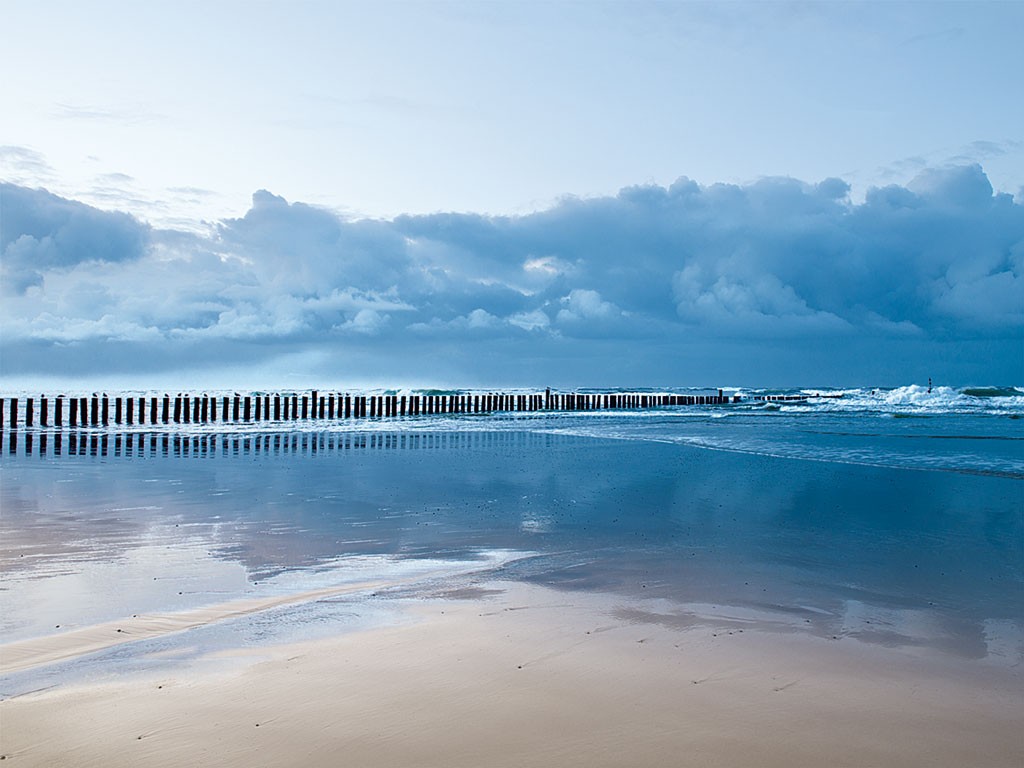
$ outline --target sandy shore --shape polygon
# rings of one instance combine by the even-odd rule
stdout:
[[[481,593],[409,604],[417,619],[408,625],[356,632],[327,639],[232,652],[217,672],[144,673],[114,682],[61,687],[0,701],[0,755],[24,766],[150,766],[195,765],[256,766],[577,766],[1017,766],[1024,762],[1024,745],[1019,726],[1022,685],[1019,670],[856,643],[741,628],[677,627],[652,604],[641,622],[615,610],[615,599],[500,581]]]

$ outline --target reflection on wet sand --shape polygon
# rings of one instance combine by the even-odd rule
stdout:
[[[455,448],[506,446],[512,448],[541,448],[551,441],[547,435],[525,432],[333,432],[298,432],[248,435],[208,433],[191,435],[178,432],[129,432],[65,431],[45,432],[0,432],[0,454],[46,457],[51,456],[88,456],[109,458],[204,457],[258,454],[294,454],[303,455],[320,452],[368,449],[373,450],[444,450]]]

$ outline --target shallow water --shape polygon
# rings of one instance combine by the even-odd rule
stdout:
[[[168,436],[147,436],[105,451],[55,455],[4,455],[2,466],[2,632],[9,641],[144,611],[169,611],[268,589],[298,589],[300,585],[342,583],[354,573],[394,574],[418,558],[441,562],[455,574],[487,552],[529,553],[531,557],[501,566],[501,574],[557,586],[665,598],[684,611],[690,606],[727,606],[757,611],[763,621],[786,631],[807,631],[898,645],[929,645],[967,656],[1019,655],[1024,569],[1021,480],[1009,476],[871,466],[699,449],[680,440],[610,439],[560,433],[547,424],[544,430],[491,432],[291,433],[258,436]],[[638,433],[665,431],[665,419],[638,421]]]

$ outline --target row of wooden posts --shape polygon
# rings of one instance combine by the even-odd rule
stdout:
[[[531,394],[511,393],[413,395],[355,395],[338,393],[272,394],[220,396],[183,394],[156,396],[113,396],[94,394],[89,397],[41,396],[38,400],[26,397],[23,411],[17,398],[8,398],[8,429],[17,429],[22,418],[26,427],[40,427],[104,427],[114,425],[281,421],[317,419],[348,419],[447,414],[490,413],[516,411],[563,411],[654,408],[666,406],[722,404],[741,401],[739,395],[727,396],[719,389],[717,395],[556,393],[549,389],[542,393]],[[0,428],[4,427],[5,401],[0,397]],[[785,396],[762,396],[756,399],[801,399]]]

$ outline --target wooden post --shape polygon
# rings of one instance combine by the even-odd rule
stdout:
[[[304,421],[309,418],[309,395],[303,395],[301,399],[301,417]]]
[[[123,415],[122,406],[122,399],[120,396],[115,398],[115,424],[120,425],[122,422]]]
[[[181,411],[182,399],[180,394],[175,397],[174,402],[174,412],[173,419],[175,423],[180,423],[181,417]]]
[[[99,426],[99,397],[94,394],[91,399],[91,426]]]
[[[78,398],[70,398],[69,403],[69,425],[71,429],[77,428],[78,414]]]
[[[318,418],[322,418],[322,413],[318,413],[318,402],[319,402],[317,390],[313,390],[311,394],[312,412],[312,416],[314,419]]]
[[[186,394],[181,397],[182,401],[182,419],[184,423],[191,423],[191,395]]]
[[[32,427],[34,423],[34,403],[33,398],[26,398],[26,427]]]
[[[18,398],[11,398],[10,405],[10,416],[9,421],[11,430],[16,430],[18,427]]]
[[[232,406],[232,422],[238,422],[240,417],[241,400],[240,396],[236,393],[233,397]]]
[[[291,398],[291,411],[292,419],[294,420],[298,419],[298,395],[293,394]]]
[[[55,426],[59,428],[63,426],[63,396],[57,396],[55,403],[55,409],[54,418]],[[0,425],[2,425],[2,401],[0,401]]]
[[[346,419],[351,417],[351,396],[346,393],[344,400],[345,403],[344,408],[344,415]]]

